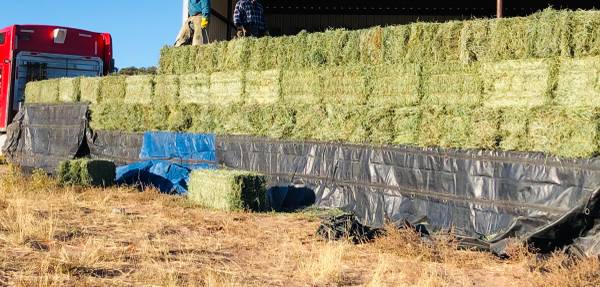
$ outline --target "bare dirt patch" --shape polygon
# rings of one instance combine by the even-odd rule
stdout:
[[[598,285],[599,260],[591,260],[568,266],[561,264],[565,256],[558,254],[542,264],[522,249],[515,248],[513,260],[500,260],[487,253],[455,250],[451,240],[441,239],[433,246],[422,243],[413,232],[403,231],[394,232],[371,243],[355,245],[346,242],[326,243],[314,235],[319,222],[317,217],[305,214],[260,214],[215,212],[197,207],[180,198],[160,194],[152,190],[141,192],[128,188],[96,189],[62,188],[40,173],[26,179],[9,168],[0,180],[0,270],[0,285],[35,286],[341,286],[537,286],[548,285],[563,286]]]

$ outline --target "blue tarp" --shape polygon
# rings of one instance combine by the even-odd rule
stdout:
[[[187,186],[191,170],[216,168],[216,161],[215,136],[210,134],[196,134],[165,132],[148,132],[144,134],[142,147],[139,156],[142,161],[117,168],[117,174],[116,183],[121,184],[139,184],[143,186],[154,186],[162,192],[169,193],[183,194],[187,193]]]
[[[143,143],[139,156],[141,160],[167,160],[192,169],[201,168],[207,168],[216,165],[217,157],[216,158],[215,135],[211,134],[195,134],[167,132],[148,132],[144,134]]]

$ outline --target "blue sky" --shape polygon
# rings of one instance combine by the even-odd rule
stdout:
[[[0,28],[14,24],[42,24],[57,25],[83,29],[98,32],[108,32],[112,34],[114,45],[114,55],[117,67],[121,68],[131,66],[143,67],[157,65],[161,47],[167,44],[172,45],[181,23],[182,0],[148,0],[144,1],[126,0],[101,0],[95,1],[85,0],[4,0],[2,17],[0,17]]]

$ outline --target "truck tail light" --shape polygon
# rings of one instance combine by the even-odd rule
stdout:
[[[54,43],[59,44],[64,44],[66,39],[67,33],[67,29],[60,28],[56,28],[53,32]]]

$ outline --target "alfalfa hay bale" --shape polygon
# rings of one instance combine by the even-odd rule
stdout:
[[[367,121],[369,133],[369,137],[368,142],[372,144],[381,145],[389,145],[393,143],[395,138],[395,106],[382,106],[369,104],[367,108]]]
[[[475,107],[471,116],[471,131],[469,139],[466,143],[465,148],[469,148],[490,150],[494,150],[498,149],[501,140],[500,129],[500,125],[502,117],[502,113],[501,109],[497,108]]]
[[[153,81],[155,76],[149,75],[137,75],[133,76],[126,77],[125,81],[126,85],[126,91],[125,95],[124,102],[128,104],[149,104],[153,103],[153,95],[154,85]]]
[[[398,145],[417,145],[420,132],[420,128],[422,115],[422,109],[418,107],[400,107],[395,109],[394,114],[394,120],[393,127],[394,131],[393,144]]]
[[[251,40],[245,37],[232,40],[227,43],[225,58],[220,67],[221,71],[240,70],[246,70],[249,64],[250,46]]]
[[[369,69],[368,78],[369,87],[367,92],[369,104],[375,106],[384,106],[388,107],[392,105],[405,106],[410,106],[417,105],[421,99],[421,91],[422,69],[420,64],[406,64],[404,65],[380,65]]]
[[[247,102],[263,104],[272,104],[279,101],[281,93],[281,71],[277,69],[275,70],[269,70],[260,72],[256,71],[250,71],[245,74],[245,98]]]
[[[489,38],[490,36],[489,50],[484,60],[488,62],[504,60],[524,59],[530,57],[529,40],[528,38],[531,22],[530,18],[522,17],[517,17],[513,18],[497,19],[491,20],[489,28],[490,30]]]
[[[328,67],[321,70],[322,89],[321,92],[324,98],[324,103],[332,103],[342,105],[348,105],[365,104],[367,100],[367,83],[366,70],[365,66],[359,65],[352,65],[354,66],[332,67]]]
[[[596,107],[600,107],[600,57],[585,57],[573,59],[569,58],[562,59],[554,101],[558,105],[566,107],[585,106]]]
[[[270,70],[275,69],[281,66],[280,62],[284,60],[278,58],[278,47],[285,42],[279,37],[264,37],[262,38],[252,38],[247,41],[249,51],[248,62],[248,70],[259,71]],[[245,68],[244,66],[239,68]]]
[[[60,78],[59,81],[59,101],[65,103],[72,103],[80,101],[80,78]]]
[[[121,103],[124,101],[126,90],[126,76],[108,76],[102,78],[100,94],[100,101],[103,103]]]
[[[328,104],[330,105],[325,105],[326,117],[321,119],[321,124],[316,128],[316,133],[312,139],[331,142],[367,143],[369,139],[369,124],[367,120],[367,106],[360,105]]]
[[[572,52],[575,57],[594,56],[600,55],[600,11],[577,11],[571,13],[572,24]]]
[[[419,145],[427,147],[432,146],[459,148],[466,147],[471,136],[472,130],[471,120],[473,108],[468,106],[423,106],[419,131],[419,137],[418,141]]]
[[[226,104],[241,101],[245,87],[245,80],[244,73],[240,71],[236,71],[234,72],[219,72],[211,74],[210,78],[209,99],[211,103],[218,104]]]
[[[529,26],[529,41],[528,46],[530,50],[529,55],[536,58],[547,58],[559,56],[563,56],[568,57],[572,55],[572,12],[568,11],[559,11],[551,9],[547,9],[540,13],[537,13],[529,17],[530,21]]]
[[[315,139],[322,137],[320,134],[321,129],[323,129],[324,124],[323,122],[328,115],[326,109],[322,105],[304,104],[293,105],[296,111],[296,124],[294,127],[292,134],[292,139],[300,140]]]
[[[501,109],[501,117],[499,129],[500,139],[500,144],[499,146],[501,150],[510,151],[526,151],[530,150],[528,139],[529,125],[530,119],[535,109],[524,107],[506,107]]]
[[[179,82],[179,102],[183,104],[207,104],[211,103],[209,91],[210,85],[210,76],[205,73],[196,73],[194,74],[186,74],[178,76]]]
[[[179,102],[180,85],[180,81],[179,76],[171,75],[156,75],[154,78],[153,102],[156,103],[173,105]]]
[[[558,156],[570,158],[590,158],[598,154],[599,125],[600,114],[597,108],[549,108],[537,109],[532,116],[529,126],[529,130],[528,141],[532,151],[539,151]]]
[[[379,27],[374,27],[369,29],[363,30],[356,32],[359,36],[359,43],[360,59],[363,64],[371,65],[375,65],[379,64],[383,62],[383,28]]]
[[[116,177],[116,167],[114,163],[115,162],[102,160],[80,159],[64,161],[59,163],[57,170],[57,176],[60,184],[67,186],[81,186],[85,187],[92,186],[105,187],[113,185]]]
[[[490,45],[490,20],[473,20],[469,21],[465,21],[462,28],[460,36],[460,61],[467,64],[484,60],[488,58]]]
[[[542,106],[548,103],[552,100],[550,92],[552,88],[551,83],[557,76],[553,71],[554,59],[547,60],[514,60],[491,63],[487,63],[482,66],[482,76],[484,83],[484,104],[489,107],[513,107],[517,106],[528,107]]]
[[[100,94],[102,78],[100,77],[84,77],[80,79],[80,101],[95,104],[99,103],[100,99]]]
[[[42,81],[34,81],[27,83],[27,84],[25,88],[25,102],[28,103],[43,103],[43,100],[41,92],[43,89],[44,85]]]
[[[281,82],[281,92],[283,101],[288,104],[294,106],[300,104],[309,104],[316,105],[322,102],[322,96],[321,92],[322,88],[322,81],[318,69],[307,68],[305,69],[285,69],[282,71]]]
[[[432,105],[475,105],[480,103],[482,99],[483,87],[483,82],[480,76],[479,64],[464,65],[457,62],[445,63],[426,65],[423,71],[423,97],[420,103]]]
[[[27,84],[25,92],[25,101],[28,103],[55,103],[59,102],[59,93],[60,79],[52,79],[48,80],[34,82],[31,82]],[[28,86],[32,86],[28,89]]]
[[[262,211],[266,209],[266,185],[267,181],[266,176],[251,172],[228,170],[196,170],[191,173],[189,186],[188,199],[204,207],[217,210],[228,211]]]
[[[402,25],[398,26],[389,26],[384,28],[383,35],[383,59],[384,63],[389,64],[399,64],[404,63],[405,59],[406,51],[406,47],[408,40],[410,36],[410,26],[406,25]]]
[[[136,104],[126,104],[104,103],[91,105],[91,120],[90,124],[93,129],[98,130],[120,131],[135,132],[141,132],[145,131],[144,114],[147,110],[144,105]]]

